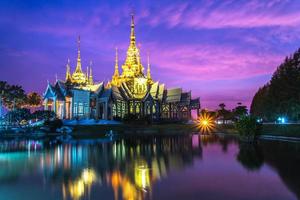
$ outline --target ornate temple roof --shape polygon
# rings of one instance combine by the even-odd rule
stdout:
[[[181,88],[176,88],[172,89],[165,90],[167,91],[166,98],[166,102],[169,103],[176,102],[180,102],[181,98],[182,90]]]

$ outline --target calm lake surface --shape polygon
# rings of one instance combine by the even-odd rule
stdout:
[[[260,141],[256,146],[241,144],[233,138],[226,138],[215,136],[185,135],[187,136],[167,136],[161,137],[153,136],[141,137],[133,136],[119,139],[112,141],[108,140],[77,140],[63,144],[57,144],[47,141],[19,140],[0,140],[0,199],[7,200],[30,200],[41,199],[45,200],[68,199],[160,199],[164,200],[193,199],[218,200],[216,199],[245,200],[295,200],[300,198],[300,147],[299,143]]]

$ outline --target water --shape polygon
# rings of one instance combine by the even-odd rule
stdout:
[[[73,141],[67,144],[52,144],[46,141],[0,141],[0,199],[7,200],[20,199],[25,200],[44,199],[42,200],[65,199],[175,199],[201,199],[210,200],[223,199],[288,200],[300,199],[300,148],[298,144],[294,143],[264,141],[255,146],[240,144],[233,138],[220,138],[216,136],[207,136],[191,135],[189,136],[151,137],[134,137],[119,139],[115,141],[103,140],[81,140]]]

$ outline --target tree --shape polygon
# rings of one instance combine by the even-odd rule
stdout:
[[[26,100],[26,95],[24,91],[21,86],[17,85],[12,85],[6,84],[8,83],[4,81],[0,81],[0,90],[4,106],[9,109],[20,108],[23,106]]]
[[[237,106],[233,109],[233,114],[235,119],[238,120],[239,118],[248,114],[248,111],[247,106],[241,105],[243,104],[239,102]]]
[[[41,102],[42,100],[41,96],[37,93],[35,92],[31,92],[33,93],[29,93],[27,96],[26,101],[26,105],[29,107],[37,107],[41,106]]]
[[[252,101],[250,113],[254,115],[265,119],[269,121],[273,121],[279,117],[283,116],[287,118],[292,121],[296,121],[300,119],[300,86],[300,48],[291,57],[286,57],[283,63],[278,66],[276,70],[273,74],[270,82],[258,90],[254,97]]]
[[[258,123],[256,118],[255,117],[250,115],[251,116],[243,116],[238,120],[236,124],[236,128],[238,132],[242,139],[248,142],[254,142],[257,138],[258,135],[260,135],[262,126],[260,123]]]
[[[223,120],[223,125],[225,122],[225,120],[231,119],[231,113],[230,111],[225,109],[226,105],[224,103],[220,103],[222,104],[219,104],[220,109],[218,111],[217,109],[218,116],[222,118]]]

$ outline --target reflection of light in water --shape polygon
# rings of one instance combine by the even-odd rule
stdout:
[[[74,199],[79,199],[84,193],[85,188],[84,183],[82,180],[78,180],[74,182],[69,184],[68,188],[70,196]]]
[[[141,196],[138,197],[138,195],[136,187],[130,181],[126,176],[122,176],[120,172],[119,171],[115,171],[110,175],[109,179],[110,177],[111,182],[114,192],[115,199],[119,199],[118,196],[119,187],[120,189],[121,187],[123,196],[122,196],[124,200],[128,200],[141,199]]]
[[[142,166],[136,166],[135,169],[135,184],[139,187],[143,189],[149,188],[150,186],[150,177],[149,168],[144,165],[140,165]]]
[[[84,169],[82,172],[80,177],[74,181],[69,181],[67,185],[63,184],[63,192],[64,200],[68,194],[72,199],[79,199],[85,194],[86,190],[86,188],[90,188],[95,181],[96,183],[97,177],[97,176],[94,170],[90,169]]]
[[[95,174],[94,170],[90,169],[84,169],[81,175],[81,178],[85,184],[89,185],[96,181],[96,172]]]

